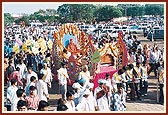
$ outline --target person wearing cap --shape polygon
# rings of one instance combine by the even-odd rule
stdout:
[[[117,91],[112,95],[111,99],[110,110],[113,111],[125,111],[126,109],[126,104],[125,106],[126,100],[125,101],[126,97],[126,93],[124,91],[122,83],[121,85],[120,83],[117,87]]]
[[[80,86],[79,93],[80,91],[79,100],[80,100],[84,91],[86,90],[86,85],[87,87],[86,82],[87,81],[83,78],[80,79],[80,81],[79,79],[77,83],[79,83],[81,87]]]
[[[37,95],[41,101],[42,100],[43,100],[47,102],[48,98],[49,100],[49,95],[47,85],[44,81],[44,74],[39,74],[38,77],[39,80],[38,81],[36,84],[37,90]]]
[[[88,84],[89,83],[91,79],[90,72],[88,70],[88,66],[87,65],[83,65],[82,67],[82,71],[79,73],[78,80],[81,80],[79,79],[84,78],[86,80],[86,84]]]
[[[82,86],[77,82],[75,82],[72,86],[72,87],[74,90],[75,91],[74,98],[75,108],[79,102],[80,92],[81,94],[80,89]]]
[[[28,96],[26,96],[25,100],[27,103],[27,108],[31,110],[35,110],[39,107],[38,106],[40,100],[38,96],[36,95],[37,93],[36,94],[37,91],[35,86],[30,86],[29,88],[30,92]]]
[[[82,87],[83,88],[87,87],[86,86],[86,79],[84,78],[80,78],[82,79],[78,80],[78,82]]]
[[[51,70],[47,65],[47,63],[44,63],[43,67],[40,71],[40,73],[43,73],[45,77],[44,81],[47,85],[50,89],[51,87],[51,83],[53,79],[52,76]]]
[[[62,64],[62,66],[58,71],[57,69],[58,75],[58,83],[60,87],[60,92],[62,96],[63,99],[66,99],[67,85],[69,79],[70,81],[69,76],[70,75],[68,75],[66,67],[67,67],[67,63],[66,62],[62,62],[61,66]]]
[[[97,102],[98,106],[98,111],[109,111],[109,107],[107,95],[106,96],[107,92],[105,88],[105,83],[107,82],[103,79],[99,79],[98,82],[99,86],[95,88],[94,92],[94,96]]]

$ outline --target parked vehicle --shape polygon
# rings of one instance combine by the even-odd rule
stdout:
[[[106,29],[106,30],[101,31],[100,36],[101,37],[107,34],[108,32],[111,37],[118,37],[118,31],[110,29]]]
[[[97,30],[95,29],[97,28],[92,25],[81,25],[80,24],[79,29],[86,32],[87,33],[94,32],[92,31]]]
[[[130,32],[134,34],[143,34],[144,30],[145,29],[147,29],[140,26],[137,28],[130,28],[129,31]]]
[[[164,29],[152,29],[154,30],[150,30],[147,36],[147,40],[148,38],[151,42],[152,40],[152,35],[154,40],[159,39],[164,39]]]
[[[32,22],[30,23],[31,27],[38,27],[36,26],[42,27],[44,25],[40,22]]]
[[[128,34],[129,33],[129,29],[128,26],[123,25],[121,28],[122,32],[123,30],[125,34]]]

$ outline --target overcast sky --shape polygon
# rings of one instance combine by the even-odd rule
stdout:
[[[22,13],[30,14],[34,13],[34,12],[39,10],[40,9],[45,9],[43,10],[48,9],[56,9],[61,5],[63,4],[59,3],[55,3],[51,4],[52,3],[48,4],[49,3],[45,4],[38,4],[40,3],[36,4],[32,3],[34,4],[18,4],[14,3],[16,4],[6,4],[2,5],[5,7],[3,7],[4,11],[4,13],[15,13],[13,14]]]

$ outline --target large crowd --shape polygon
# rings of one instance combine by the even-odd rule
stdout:
[[[58,82],[60,93],[62,97],[56,102],[57,108],[53,111],[121,111],[126,111],[126,103],[129,99],[133,101],[137,100],[141,100],[142,97],[148,95],[148,78],[153,70],[156,79],[157,77],[160,87],[160,96],[159,101],[162,105],[164,102],[164,96],[163,92],[164,82],[164,49],[160,49],[155,43],[153,46],[146,44],[143,46],[136,35],[129,34],[125,35],[122,35],[123,40],[127,47],[128,55],[128,65],[124,66],[115,73],[113,74],[112,79],[109,73],[106,73],[105,79],[99,79],[98,82],[99,86],[95,88],[93,83],[91,82],[93,78],[90,74],[87,64],[83,66],[81,72],[79,73],[78,80],[74,82],[69,90],[68,86],[68,82],[71,81],[67,71],[67,62],[61,62],[61,68],[57,70]],[[12,51],[12,47],[16,44],[16,37],[25,42],[29,37],[33,43],[42,37],[46,42],[49,40],[54,40],[54,32],[44,30],[38,27],[26,27],[22,28],[18,27],[14,28],[10,27],[5,29],[4,34],[4,82],[7,87],[6,96],[6,105],[7,111],[48,111],[49,104],[48,101],[50,100],[49,91],[52,86],[53,76],[54,76],[51,70],[53,64],[51,59],[51,49],[47,48],[46,52],[40,52],[39,48],[39,53],[35,54],[29,51],[25,52],[21,50],[18,54]],[[106,35],[100,38],[93,36],[93,42],[94,46],[100,49],[102,47],[107,43],[115,44],[118,39],[110,37],[107,32]],[[20,34],[16,34],[19,30]]]

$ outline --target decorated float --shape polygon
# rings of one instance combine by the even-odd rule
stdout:
[[[54,74],[57,75],[57,71],[60,67],[62,62],[65,61],[68,63],[68,73],[73,84],[73,81],[77,80],[79,73],[81,70],[83,65],[87,65],[90,72],[93,77],[93,82],[97,82],[97,81],[101,76],[101,78],[106,76],[104,74],[108,72],[109,73],[112,71],[111,75],[119,69],[123,67],[125,65],[127,65],[127,54],[126,47],[123,41],[121,36],[119,36],[118,41],[114,45],[107,43],[100,49],[94,47],[93,43],[93,39],[92,35],[86,34],[82,31],[80,31],[76,25],[69,23],[67,24],[63,24],[59,29],[54,35],[55,41],[54,39],[52,50],[52,58],[53,64],[52,66]],[[108,65],[106,66],[101,66],[103,65]]]

